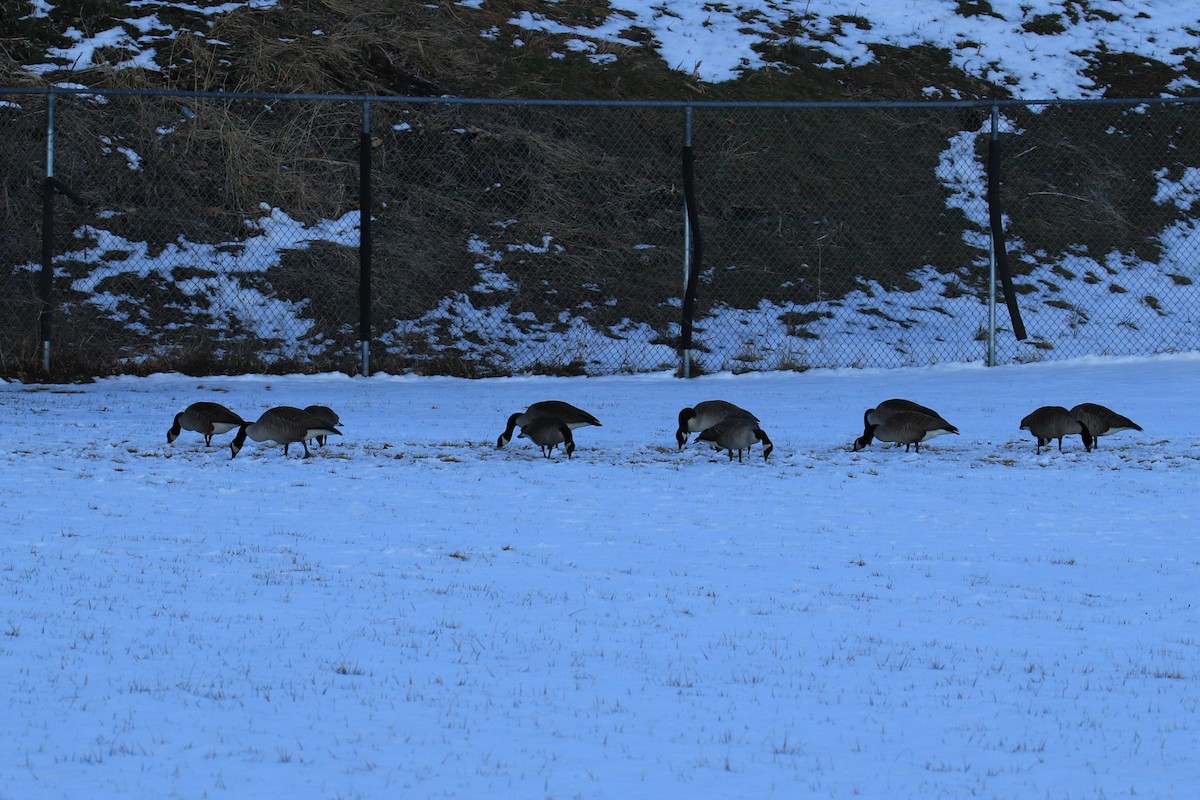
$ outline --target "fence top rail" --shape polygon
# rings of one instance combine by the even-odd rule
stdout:
[[[763,109],[944,108],[949,109],[1030,106],[1105,105],[1188,105],[1200,103],[1200,96],[1141,98],[1031,99],[922,100],[912,101],[866,100],[861,101],[841,100],[753,101],[671,100],[537,99],[442,96],[434,97],[356,94],[322,94],[201,91],[194,90],[95,88],[74,86],[0,87],[0,95],[87,95],[200,98],[267,101],[316,101],[397,104],[592,107],[648,108],[758,108]]]

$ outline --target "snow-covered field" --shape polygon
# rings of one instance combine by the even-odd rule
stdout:
[[[335,376],[109,379],[85,386],[0,384],[0,414],[6,429],[0,488],[0,709],[0,798],[799,797],[1181,798],[1194,792],[1200,769],[1200,551],[1196,544],[1200,439],[1185,415],[1200,385],[1200,355],[1005,366],[719,375],[684,381],[659,375],[485,380]],[[328,403],[343,415],[345,435],[305,459],[253,444],[231,461],[225,434],[208,450],[193,432],[165,443],[172,415],[201,398],[219,401],[250,418],[272,405]],[[680,407],[722,397],[755,411],[777,447],[742,464],[694,444],[678,453],[672,437]],[[1038,404],[1106,403],[1146,429],[1104,438],[1087,454],[1077,436],[1039,456],[1018,421]],[[929,403],[962,430],[909,453],[879,444],[851,453],[865,407],[894,395]],[[553,397],[590,409],[605,425],[576,431],[576,457],[545,459],[524,439],[493,447],[508,414]]]
[[[0,385],[6,448],[0,455],[0,798],[203,798],[579,797],[1176,798],[1194,795],[1200,770],[1200,549],[1196,545],[1200,438],[1185,415],[1200,386],[1200,353],[982,368],[978,363],[899,370],[814,370],[677,380],[666,375],[473,381],[388,375],[110,379],[87,385]],[[522,30],[572,34],[568,47],[597,52],[641,26],[668,64],[715,83],[763,66],[754,45],[801,16],[800,44],[825,48],[831,68],[864,63],[872,43],[947,45],[955,64],[1027,98],[1097,97],[1085,57],[1103,49],[1156,59],[1175,71],[1172,91],[1194,91],[1195,7],[1185,0],[826,3],[819,10],[800,3],[654,4],[615,0],[594,27],[565,30],[550,15],[523,12],[512,20]],[[225,435],[210,449],[192,432],[167,445],[170,418],[193,400],[218,400],[251,419],[271,405],[329,404],[342,414],[345,434],[307,459],[252,444],[231,461]],[[727,398],[756,412],[776,446],[769,462],[758,451],[743,465],[695,444],[679,453],[672,440],[678,409],[707,398]],[[156,70],[155,49],[175,35],[165,3],[129,3],[134,18],[108,30],[71,30],[38,70],[89,65],[99,46],[128,50],[128,66]],[[1089,454],[1076,437],[1038,456],[1018,421],[1037,405],[1106,403],[1146,428],[1106,438]],[[932,405],[962,430],[911,453],[878,444],[853,454],[864,408],[895,395]],[[576,457],[545,459],[524,439],[493,447],[509,413],[557,397],[594,412],[605,425],[576,431]],[[1195,347],[1193,318],[1180,312],[1168,348]],[[274,2],[203,2],[185,5],[204,15]],[[1192,203],[1196,187],[1164,185],[1163,202]],[[1057,15],[1062,34],[1030,34],[1026,26]],[[1195,223],[1163,232],[1167,245],[1195,235]],[[57,3],[35,0],[28,13],[42,17]]]

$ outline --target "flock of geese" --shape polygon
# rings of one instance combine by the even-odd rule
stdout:
[[[171,444],[184,429],[203,434],[206,446],[211,446],[213,436],[238,429],[230,447],[234,459],[247,439],[283,444],[285,457],[291,444],[303,444],[305,457],[310,457],[309,441],[324,446],[329,436],[341,435],[339,415],[327,406],[311,405],[303,409],[290,406],[272,407],[251,423],[219,403],[205,401],[193,403],[175,416],[166,438]],[[725,400],[707,400],[680,410],[675,438],[681,451],[691,434],[697,434],[696,441],[709,442],[716,449],[727,451],[731,462],[736,452],[739,463],[757,441],[765,461],[775,448],[754,414]],[[934,410],[909,400],[896,398],[887,400],[863,412],[864,433],[853,441],[853,451],[860,451],[876,439],[920,452],[920,443],[944,434],[959,434],[959,430]],[[1041,406],[1021,420],[1020,429],[1028,431],[1036,440],[1037,453],[1056,438],[1060,453],[1064,436],[1079,435],[1088,453],[1096,446],[1098,437],[1123,431],[1143,429],[1128,418],[1096,403],[1083,403],[1069,409],[1059,406]],[[570,460],[575,450],[574,429],[602,424],[594,415],[562,400],[533,402],[525,411],[511,414],[495,446],[504,448],[519,427],[519,437],[531,440],[548,459],[559,445]]]
[[[283,444],[285,457],[291,444],[298,443],[304,445],[305,457],[311,457],[307,442],[313,440],[323,447],[329,435],[341,435],[339,415],[327,406],[311,405],[303,409],[287,406],[274,407],[266,411],[255,422],[249,422],[219,403],[203,401],[191,404],[183,411],[175,415],[172,426],[167,433],[167,443],[172,443],[184,429],[200,433],[204,436],[206,446],[210,446],[214,435],[226,433],[236,428],[238,432],[230,445],[232,453],[231,458],[235,458],[244,445],[247,436],[257,442],[272,441]]]

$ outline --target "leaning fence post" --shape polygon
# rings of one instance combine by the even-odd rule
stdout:
[[[988,150],[987,165],[987,200],[989,208],[989,219],[992,260],[999,275],[1015,338],[1019,341],[1026,339],[1027,335],[1021,316],[1008,263],[1004,235],[1003,218],[1000,195],[1001,183],[1000,176],[1001,168],[998,130],[999,110],[998,105],[992,104],[992,127]],[[994,280],[991,285],[994,293]]]
[[[360,217],[359,232],[359,264],[360,268],[359,283],[359,332],[361,359],[361,373],[365,376],[370,376],[371,310],[371,268],[372,248],[371,225],[372,209],[371,186],[371,154],[372,148],[370,118],[370,101],[364,100],[362,104],[362,127],[360,137],[359,166],[360,171],[359,180]]]

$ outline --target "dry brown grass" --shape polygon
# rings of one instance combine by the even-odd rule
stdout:
[[[321,244],[278,252],[252,228],[266,205],[305,223],[338,218],[359,207],[358,164],[362,108],[354,102],[210,98],[59,98],[58,176],[89,200],[83,209],[59,202],[57,252],[81,250],[56,283],[61,364],[88,374],[137,370],[352,369],[357,333],[357,251],[349,245]],[[433,336],[404,334],[405,325],[452,297],[467,297],[478,309],[508,303],[510,320],[523,334],[562,327],[561,313],[584,316],[600,331],[628,319],[647,324],[668,343],[680,288],[682,203],[679,164],[683,114],[676,110],[546,108],[374,102],[372,106],[375,330],[397,332],[405,347],[374,356],[383,369],[495,374],[504,339],[459,348],[451,322],[432,326]],[[813,54],[785,43],[764,46],[764,57],[781,67],[703,90],[648,51],[616,45],[617,63],[599,68],[577,53],[561,58],[563,36],[516,30],[507,21],[523,10],[537,10],[568,23],[596,20],[608,8],[604,0],[549,4],[525,0],[494,0],[475,10],[448,1],[379,3],[375,0],[286,0],[276,9],[244,10],[188,27],[157,49],[161,73],[96,68],[69,77],[93,87],[430,97],[673,99],[916,98],[931,84],[977,97],[993,90],[955,71],[942,51],[881,48],[873,64],[836,74],[803,61]],[[964,244],[965,217],[946,207],[946,189],[932,177],[948,136],[980,126],[980,111],[925,112],[886,110],[816,112],[700,111],[694,121],[707,272],[699,307],[835,300],[869,280],[910,289],[909,271],[926,265],[957,274],[964,294],[982,286],[976,251]],[[1152,165],[1196,162],[1200,146],[1191,118],[1173,111],[1122,121],[1120,112],[1048,110],[1020,120],[1038,156],[1008,161],[1005,192],[1013,232],[1051,258],[1077,241],[1102,251],[1141,249],[1177,210],[1153,204]],[[218,244],[226,251],[260,252],[265,269],[239,278],[242,285],[298,304],[328,354],[320,364],[263,363],[245,329],[214,332],[204,303],[178,290],[186,279],[213,271],[185,254],[163,274],[121,277],[120,259],[81,234],[88,225],[147,246],[152,257],[181,241]],[[39,252],[44,99],[31,96],[17,110],[0,108],[8,158],[0,159],[0,265],[28,265]],[[0,269],[0,375],[25,375],[37,365],[35,272]],[[109,270],[113,294],[137,297],[151,336],[140,336],[71,292],[71,280]],[[514,287],[498,294],[477,289],[481,256],[466,247],[472,235],[485,240]],[[0,85],[36,84],[5,58],[17,40],[0,24]],[[579,369],[570,355],[531,366],[544,371]],[[92,4],[96,25],[109,24],[102,4]],[[140,169],[131,169],[121,147],[140,155]],[[1112,126],[1130,125],[1130,136],[1109,135]]]

